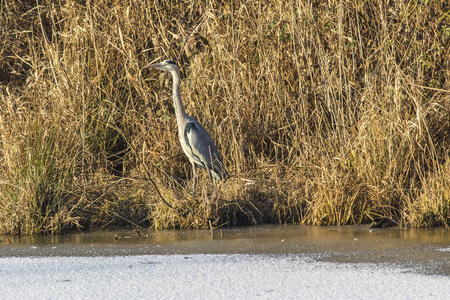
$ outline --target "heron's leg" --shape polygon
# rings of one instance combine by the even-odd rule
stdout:
[[[193,181],[193,188],[192,195],[194,198],[195,192],[195,188],[197,180],[197,175],[196,170],[195,163],[192,162],[193,179],[194,183]]]

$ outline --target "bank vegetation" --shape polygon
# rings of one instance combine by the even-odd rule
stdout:
[[[200,228],[267,223],[290,223],[320,225],[366,223],[381,216],[416,226],[450,225],[450,5],[448,0],[254,1],[84,0],[2,0],[0,4],[0,232],[16,234],[56,233],[71,229],[86,229],[91,226],[123,225],[162,228]],[[142,69],[143,65],[166,59],[176,60],[182,69],[182,98],[188,113],[198,119],[210,133],[223,156],[232,177],[211,187],[207,172],[200,171],[196,197],[191,196],[191,168],[179,144],[171,95],[171,77],[163,72]]]

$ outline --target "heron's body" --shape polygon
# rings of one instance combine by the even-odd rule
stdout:
[[[172,61],[167,60],[158,64],[154,64],[146,66],[171,72],[173,79],[173,96],[175,112],[178,126],[179,139],[182,149],[187,156],[193,167],[193,176],[194,180],[193,187],[193,194],[194,196],[197,177],[195,166],[197,165],[208,170],[212,184],[212,177],[218,180],[225,179],[228,175],[219,153],[211,137],[199,122],[194,118],[188,115],[185,111],[181,101],[180,90],[180,75],[178,66]]]

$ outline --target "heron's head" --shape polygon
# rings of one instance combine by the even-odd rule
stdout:
[[[165,61],[155,64],[150,64],[145,66],[144,68],[155,68],[161,70],[172,72],[174,71],[178,71],[179,73],[179,69],[177,65],[174,61],[170,60],[165,60]]]

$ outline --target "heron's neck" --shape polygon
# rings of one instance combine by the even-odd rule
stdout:
[[[180,77],[180,73],[176,71],[172,72],[173,82],[173,95],[174,105],[176,116],[179,122],[181,119],[179,118],[187,118],[186,112],[185,111],[181,100],[180,89],[180,84],[181,82]]]

